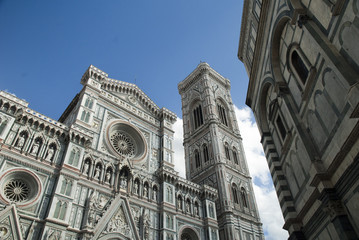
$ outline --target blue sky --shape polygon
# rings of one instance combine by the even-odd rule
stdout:
[[[248,85],[248,78],[243,65],[237,58],[243,1],[227,0],[223,1],[205,0],[144,0],[140,1],[116,0],[90,1],[92,0],[50,1],[0,0],[0,89],[13,93],[29,102],[29,107],[40,113],[57,120],[75,95],[81,90],[80,78],[91,64],[108,73],[110,78],[137,84],[159,107],[165,107],[176,113],[179,118],[176,128],[177,133],[175,137],[177,153],[174,161],[183,161],[181,106],[181,100],[176,85],[193,71],[201,61],[207,62],[218,72],[231,81],[232,100],[236,106],[236,112],[251,174],[255,181],[254,189],[266,239],[287,239],[289,234],[282,230],[283,220],[267,166],[260,143],[260,137],[251,112],[244,104]],[[177,169],[182,175],[184,169]]]
[[[242,8],[242,1],[227,0],[223,1],[174,1],[170,0],[136,1],[117,0],[95,1],[59,1],[55,4],[51,1],[0,1],[0,87],[14,93],[20,97],[30,101],[30,107],[51,117],[57,119],[70,101],[81,88],[80,81],[82,75],[90,64],[95,66],[108,73],[111,78],[135,83],[160,107],[166,107],[181,116],[181,102],[176,85],[181,81],[202,61],[208,62],[219,73],[231,80],[234,103],[238,106],[244,105],[248,79],[243,66],[237,57]]]

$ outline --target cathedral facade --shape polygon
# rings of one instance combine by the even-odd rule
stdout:
[[[230,239],[263,239],[263,234],[237,125],[229,93],[229,82],[217,73],[203,81],[197,77],[195,81],[187,79],[180,83],[190,87],[179,88],[183,99],[185,91],[194,91],[188,81],[194,82],[198,91],[207,92],[195,98],[202,103],[204,112],[197,111],[193,116],[185,115],[189,125],[184,125],[186,155],[187,179],[181,178],[174,169],[173,126],[177,118],[175,114],[165,108],[160,108],[135,85],[109,78],[106,73],[91,65],[81,79],[82,89],[75,97],[60,118],[56,121],[28,107],[28,103],[5,91],[0,92],[0,239],[63,239],[67,240],[88,239],[118,239],[207,240]],[[214,96],[221,97],[222,109],[212,109],[210,114],[206,102],[215,100]],[[217,82],[218,95],[212,95],[203,87],[208,81]],[[201,64],[195,71],[215,72],[206,64]],[[193,135],[192,124],[200,125],[200,133]],[[223,138],[229,146],[221,145]],[[207,144],[207,151],[203,150],[203,144]]]
[[[244,64],[249,76],[249,83],[246,104],[252,108],[262,137],[261,140],[273,180],[285,222],[284,227],[290,234],[289,239],[359,239],[359,121],[359,49],[356,42],[359,38],[359,0],[308,1],[280,0],[276,1],[260,0],[245,0],[243,11],[238,57]]]

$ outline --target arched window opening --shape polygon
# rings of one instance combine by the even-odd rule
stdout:
[[[85,120],[84,120],[87,124],[89,122],[90,114],[88,111],[86,114]]]
[[[225,108],[221,104],[217,104],[217,108],[219,116],[221,123],[225,125],[226,126],[228,126],[228,122]]]
[[[233,184],[232,186],[232,190],[233,200],[235,204],[239,204],[238,193],[237,194],[237,189],[236,185]]]
[[[248,203],[247,194],[244,188],[242,186],[241,191],[241,199],[242,203],[245,208],[248,208]]]
[[[93,99],[89,97],[87,97],[85,103],[85,107],[90,108],[88,109],[92,109],[93,105]]]
[[[300,79],[303,85],[305,85],[306,82],[308,77],[309,71],[304,62],[296,50],[293,50],[291,56],[291,60],[292,64]]]
[[[166,198],[167,202],[168,202],[172,203],[173,201],[173,193],[172,188],[171,186],[167,186],[166,193]]]
[[[208,162],[209,161],[209,157],[208,148],[206,144],[204,145],[203,146],[203,152],[204,162]]]
[[[201,166],[200,155],[198,150],[195,150],[195,162],[196,168],[199,168]]]
[[[202,109],[201,105],[199,105],[193,109],[193,115],[194,129],[196,129],[202,125],[203,123],[203,116]]]
[[[225,147],[225,153],[226,159],[230,160],[230,153],[228,145],[228,143],[225,143],[224,149]]]
[[[87,111],[83,110],[81,116],[80,120],[81,119],[83,121],[84,121],[86,116],[86,112]]]
[[[2,134],[8,122],[9,121],[0,118],[0,136]]]
[[[238,163],[238,157],[236,148],[233,148],[232,152],[233,154],[232,153],[233,157],[234,163],[238,165],[239,161]]]

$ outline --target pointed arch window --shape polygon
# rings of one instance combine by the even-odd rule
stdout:
[[[166,192],[166,196],[167,202],[168,202],[172,203],[173,201],[173,191],[171,186],[167,186]]]
[[[91,97],[87,97],[85,103],[85,107],[86,107],[90,109],[92,109],[93,105],[93,99]]]
[[[198,105],[194,108],[192,113],[193,115],[194,129],[196,129],[202,125],[203,125],[203,117],[202,108],[200,104]]]
[[[208,162],[209,161],[209,157],[208,148],[206,144],[204,144],[203,147],[203,152],[204,162]]]
[[[221,104],[217,104],[217,109],[221,123],[225,125],[226,126],[228,126],[227,114],[226,113],[225,107]]]
[[[61,219],[59,220],[64,220],[66,216],[67,207],[67,203],[62,201],[58,201],[55,208],[54,214],[54,218]]]
[[[232,186],[232,190],[233,200],[235,204],[239,204],[238,194],[237,187],[234,183]]]
[[[83,109],[81,116],[81,118],[80,119],[85,122],[88,123],[88,121],[89,123],[90,113],[84,110]]]
[[[239,164],[238,160],[238,156],[236,148],[233,147],[232,153],[233,157],[234,163],[238,165]]]
[[[199,168],[201,166],[201,162],[200,155],[198,150],[195,150],[194,154],[195,156],[195,164],[196,168]]]
[[[229,148],[228,143],[225,143],[224,147],[225,149],[225,155],[227,160],[230,160],[230,152]]]
[[[64,178],[62,182],[62,184],[60,192],[61,194],[65,194],[65,195],[69,196],[71,195],[72,185],[72,181]]]
[[[70,153],[69,159],[68,163],[74,166],[77,166],[79,161],[80,155],[80,150],[76,148],[73,148]]]
[[[245,189],[242,187],[241,190],[241,194],[240,192],[241,196],[241,199],[242,203],[245,208],[248,208],[249,205],[248,204],[247,194]]]

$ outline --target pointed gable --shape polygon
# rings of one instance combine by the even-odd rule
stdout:
[[[15,205],[8,205],[4,210],[0,212],[0,239],[15,239],[22,240],[23,238],[21,233],[20,230],[21,229],[17,212],[16,207]]]
[[[93,239],[102,239],[100,240],[111,239],[117,237],[121,237],[121,239],[129,239],[140,240],[139,235],[135,226],[135,223],[133,219],[127,199],[121,197],[121,195],[117,195],[111,204],[111,205],[100,221],[96,226],[94,230],[95,235],[94,235]]]

